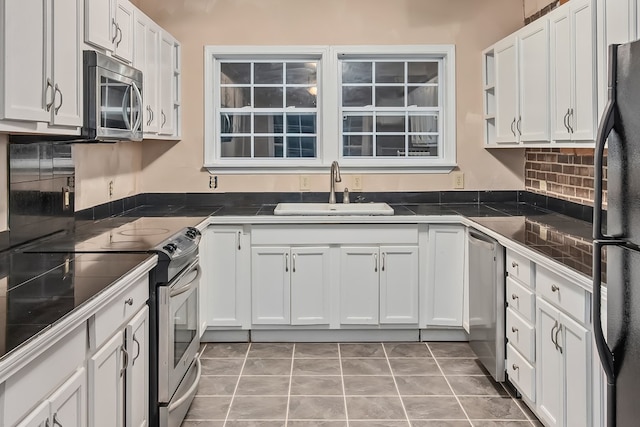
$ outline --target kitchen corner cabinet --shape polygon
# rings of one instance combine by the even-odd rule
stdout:
[[[464,273],[467,261],[465,257],[466,236],[464,227],[459,225],[430,225],[428,232],[427,272],[428,276],[426,288],[426,303],[424,309],[425,324],[420,326],[435,326],[462,327],[463,319],[463,307]]]
[[[81,367],[61,386],[48,398],[16,426],[17,427],[46,427],[53,426],[76,427],[84,427],[86,424],[85,420],[86,414],[86,374],[85,369]]]
[[[109,52],[114,56],[126,62],[131,63],[133,58],[133,22],[134,6],[127,0],[85,0],[84,6],[85,8],[85,42],[105,51]]]
[[[549,140],[549,121],[548,117],[549,87],[548,23],[546,19],[541,19],[525,27],[517,33],[494,45],[493,56],[495,63],[495,144],[517,144],[523,142],[544,142]]]
[[[2,78],[2,100],[0,104],[0,118],[7,120],[42,123],[45,131],[49,126],[55,128],[57,132],[76,131],[82,124],[81,110],[82,106],[80,86],[81,82],[80,9],[79,0],[63,0],[55,2],[55,8],[52,0],[26,0],[21,2],[11,1],[3,1],[1,7],[2,55],[5,59],[0,74]]]
[[[551,112],[552,138],[556,143],[571,142],[593,142],[595,138],[596,116],[596,86],[595,11],[591,0],[574,0],[549,14],[550,32],[551,78]]]
[[[272,325],[278,324],[291,325],[329,325],[329,287],[329,246],[319,247],[252,247],[251,263],[252,267],[252,323]]]

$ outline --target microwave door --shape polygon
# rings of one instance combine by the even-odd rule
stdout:
[[[107,139],[131,139],[132,124],[134,127],[139,117],[139,105],[141,98],[134,88],[135,83],[132,79],[104,69],[101,69],[98,77],[99,95],[96,106],[97,114],[96,132],[98,136]]]

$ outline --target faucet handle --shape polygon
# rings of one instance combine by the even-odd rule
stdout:
[[[344,188],[343,197],[343,203],[350,203],[349,192],[348,188],[346,187]]]

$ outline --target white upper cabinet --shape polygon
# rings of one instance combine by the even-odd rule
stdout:
[[[596,86],[595,75],[596,67],[595,34],[594,27],[595,15],[591,0],[572,0],[571,2],[553,11],[549,16],[550,30],[552,139],[557,142],[594,142],[597,119],[596,114]]]
[[[131,62],[133,58],[133,7],[128,0],[85,0],[85,42],[109,52],[115,56],[127,62]]]
[[[79,0],[62,0],[54,2],[50,0],[26,0],[19,2],[2,2],[2,54],[5,59],[2,63],[2,101],[0,107],[0,115],[2,119],[9,120],[44,123],[44,127],[38,128],[45,131],[50,126],[60,126],[56,131],[65,132],[64,127],[75,132],[82,123],[81,109],[82,103],[80,87],[81,83],[81,57],[79,23]]]
[[[516,37],[509,37],[495,45],[495,106],[496,138],[495,142],[500,143],[514,143],[518,141],[518,136],[515,129],[518,113],[518,100],[517,43]]]
[[[175,83],[174,74],[175,54],[175,39],[165,32],[162,32],[160,38],[159,67],[159,119],[159,133],[165,135],[172,135],[175,133],[174,122],[174,103]]]

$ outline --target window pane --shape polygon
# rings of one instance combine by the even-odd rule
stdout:
[[[404,96],[404,87],[396,87],[382,86],[380,87],[376,87],[376,106],[381,107],[405,107]]]
[[[395,135],[393,136],[378,136],[376,140],[376,152],[377,156],[390,157],[405,157],[405,135]]]
[[[279,136],[271,136],[269,137],[256,137],[255,142],[254,153],[255,157],[262,157],[283,158],[283,137]]]
[[[316,157],[316,137],[287,137],[287,157],[298,157],[311,158]]]
[[[378,62],[375,69],[376,71],[376,83],[404,83],[404,62]]]
[[[304,84],[315,85],[317,82],[317,64],[314,62],[310,62],[306,63],[286,63],[286,84]]]
[[[230,114],[222,113],[220,116],[220,124],[221,134],[235,134],[242,133],[251,134],[251,119],[249,114]]]
[[[342,62],[342,83],[372,83],[372,62]]]
[[[438,157],[438,135],[409,135],[409,156],[423,156]]]
[[[405,116],[378,116],[376,119],[376,132],[392,132],[399,133],[397,132],[405,133]]]
[[[231,137],[226,140],[221,140],[221,157],[251,157],[251,137]]]
[[[343,98],[342,105],[348,107],[352,107],[365,106],[372,105],[372,87],[343,87],[342,90]]]
[[[373,124],[373,117],[369,116],[357,116],[349,115],[343,117],[343,132],[347,133],[352,132],[373,132],[372,122]]]
[[[250,84],[251,82],[250,76],[251,76],[251,63],[220,63],[221,70],[220,83],[223,84]]]
[[[344,135],[343,138],[343,156],[373,156],[373,139],[372,135]]]
[[[438,83],[438,62],[408,62],[408,83]]]
[[[316,118],[315,114],[294,115],[290,114],[287,117],[287,133],[316,133]]]
[[[310,108],[314,108],[316,105],[316,95],[315,86],[311,87],[305,88],[294,88],[288,87],[286,90],[286,107]]]
[[[254,119],[254,133],[283,133],[283,114],[255,114]]]
[[[283,63],[256,63],[254,66],[254,84],[283,84]]]
[[[420,107],[438,107],[438,86],[424,86],[420,87],[412,86],[408,86],[408,105],[414,105]]]
[[[438,117],[434,115],[410,115],[409,118],[409,132],[429,132],[438,133]]]
[[[254,96],[255,108],[283,108],[283,91],[282,87],[255,87],[254,90]]]
[[[251,105],[251,89],[248,87],[221,87],[220,92],[221,108],[240,108]]]

